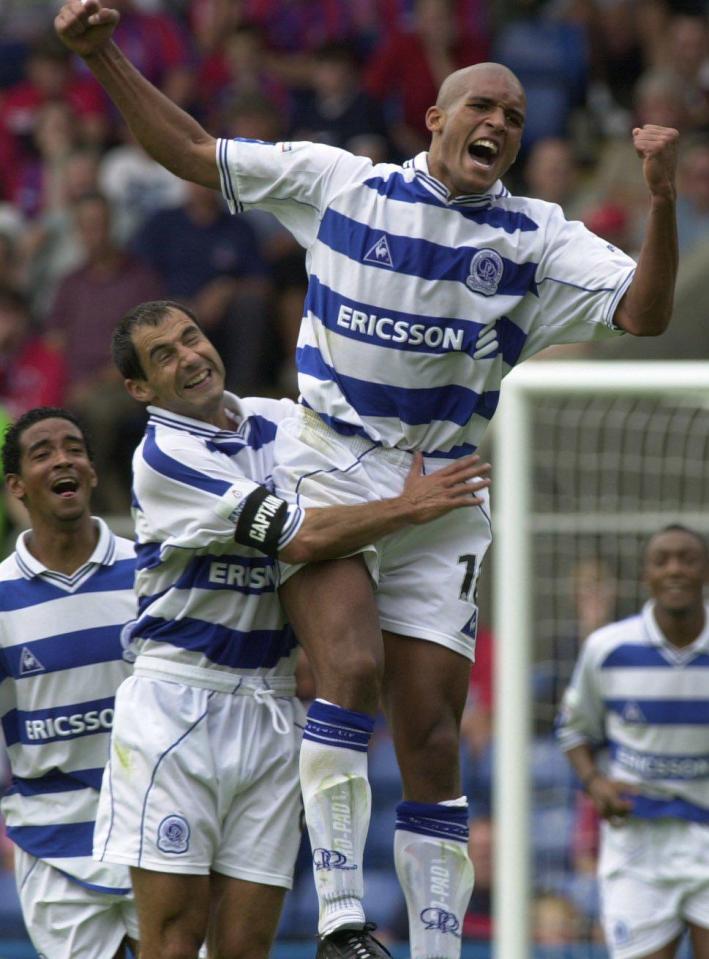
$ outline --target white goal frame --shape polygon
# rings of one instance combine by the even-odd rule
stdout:
[[[494,542],[493,586],[494,680],[494,777],[493,816],[495,825],[494,870],[494,959],[528,959],[531,954],[530,892],[531,885],[529,756],[531,743],[532,595],[532,481],[532,419],[529,405],[537,398],[558,395],[678,396],[696,393],[705,395],[709,405],[709,362],[681,361],[654,362],[540,360],[518,367],[504,380],[499,408],[494,419],[494,445],[492,499]]]

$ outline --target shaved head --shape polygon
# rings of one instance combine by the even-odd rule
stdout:
[[[443,110],[447,110],[462,97],[473,90],[477,80],[503,77],[508,81],[516,84],[522,97],[526,100],[521,82],[512,71],[502,64],[490,62],[476,64],[459,69],[448,76],[441,85],[436,102],[436,106]]]

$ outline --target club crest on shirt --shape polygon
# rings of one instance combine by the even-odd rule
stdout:
[[[469,274],[465,282],[469,289],[487,296],[493,295],[497,292],[503,273],[504,266],[501,256],[494,250],[487,248],[480,250],[472,257]]]
[[[171,814],[163,819],[158,827],[157,846],[163,853],[172,854],[184,854],[189,849],[190,827],[186,819],[178,814]]]

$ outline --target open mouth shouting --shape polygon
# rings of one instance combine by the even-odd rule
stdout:
[[[51,488],[52,492],[64,499],[72,499],[79,490],[79,483],[75,478],[69,477],[61,477],[52,483]]]
[[[479,138],[468,144],[468,153],[475,164],[487,169],[493,165],[499,154],[500,150],[499,145],[489,138]]]

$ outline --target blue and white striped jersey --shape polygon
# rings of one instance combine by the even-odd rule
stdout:
[[[232,212],[257,207],[272,212],[307,250],[308,288],[297,352],[301,399],[341,433],[361,433],[382,444],[448,459],[475,451],[497,406],[502,379],[516,364],[549,345],[597,339],[614,334],[613,313],[633,277],[634,261],[575,222],[567,222],[557,204],[511,196],[499,180],[486,195],[450,198],[444,186],[429,174],[425,152],[406,165],[378,164],[323,144],[218,140],[217,157],[223,192]],[[496,346],[488,352],[475,347],[494,324]]]
[[[704,631],[690,646],[680,649],[669,643],[660,630],[653,614],[653,604],[649,601],[639,615],[605,627],[591,634],[585,641],[560,712],[556,734],[564,751],[583,743],[602,746],[608,749],[608,775],[621,780],[643,784],[642,795],[633,798],[635,816],[642,818],[670,817],[709,823],[709,611],[707,606]]]
[[[293,675],[296,641],[286,622],[277,597],[278,562],[235,542],[235,506],[253,489],[270,483],[277,423],[292,412],[294,404],[290,400],[240,399],[228,393],[224,396],[228,412],[235,418],[232,432],[152,406],[145,436],[135,453],[133,464],[134,499],[133,510],[136,526],[138,618],[126,633],[137,656],[135,672],[231,691],[238,675],[269,676]],[[289,507],[288,518],[279,543],[282,548],[296,535],[304,516],[300,507]]]
[[[92,861],[93,832],[102,775],[108,756],[116,687],[132,672],[124,658],[120,631],[136,614],[134,590],[135,554],[132,541],[114,536],[102,520],[96,518],[100,536],[91,558],[71,576],[49,570],[30,553],[26,545],[27,533],[20,534],[15,552],[0,564],[0,716],[12,772],[12,784],[1,803],[10,838],[21,848],[90,887],[105,891],[128,893],[130,885],[127,868]]]

